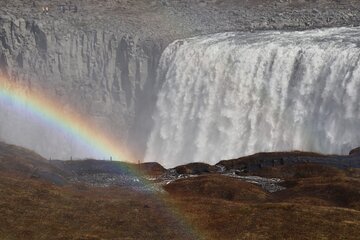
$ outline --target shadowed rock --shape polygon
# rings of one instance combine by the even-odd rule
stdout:
[[[149,162],[145,163],[141,163],[139,167],[139,168],[141,172],[142,173],[146,175],[153,176],[158,176],[163,174],[167,171],[166,170],[163,166],[156,162]]]
[[[66,184],[66,176],[68,176],[68,173],[54,166],[47,160],[38,154],[30,150],[20,147],[0,142],[0,172],[25,176],[31,178],[36,178],[40,179],[45,180],[58,185],[62,185]]]
[[[235,169],[246,172],[250,172],[255,171],[262,168],[268,167],[272,167],[282,165],[286,165],[304,163],[314,163],[324,165],[331,166],[342,169],[351,168],[360,168],[360,158],[355,153],[349,156],[345,155],[323,155],[318,153],[294,151],[295,152],[271,152],[259,153],[252,155],[230,160],[223,160],[216,164],[217,166],[221,166],[228,170],[231,169]]]
[[[355,155],[360,155],[360,147],[354,149],[352,149],[349,154],[350,155],[354,156]]]
[[[174,168],[178,174],[198,174],[207,173],[216,172],[218,168],[209,164],[198,162],[194,162],[196,163],[191,163],[184,165],[178,166]]]

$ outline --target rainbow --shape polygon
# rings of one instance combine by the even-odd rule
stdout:
[[[103,156],[107,158],[111,158],[117,161],[130,162],[136,162],[132,156],[119,142],[119,140],[107,135],[98,128],[87,119],[79,115],[72,109],[68,109],[64,112],[64,107],[37,89],[34,91],[30,91],[29,88],[18,82],[8,80],[7,78],[0,76],[0,99],[4,102],[10,102],[18,106],[26,106],[26,111],[27,111],[33,114],[43,122],[46,126],[59,129],[63,132],[67,133],[78,142],[93,152],[96,152],[98,156]]]
[[[85,118],[79,115],[72,109],[69,111],[63,111],[63,106],[41,92],[37,88],[36,92],[30,90],[24,85],[0,76],[0,102],[11,103],[19,107],[25,106],[22,110],[32,113],[44,123],[48,127],[55,127],[70,134],[72,137],[86,145],[90,149],[95,148],[97,152],[106,156],[112,156],[114,160],[123,162],[136,163],[130,153],[125,150],[115,139],[107,135],[97,128]],[[158,196],[154,195],[156,201],[166,207],[160,212],[171,219],[176,219],[176,227],[182,228],[191,238],[199,239],[200,234],[197,229],[193,228],[182,215],[180,211],[167,203],[162,199],[161,195]],[[116,164],[120,168],[125,168],[133,175],[138,178],[140,184],[146,186],[150,184],[146,179],[140,177],[138,170],[135,165],[131,164],[130,165]]]

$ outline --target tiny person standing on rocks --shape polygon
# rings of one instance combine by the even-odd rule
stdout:
[[[47,6],[43,7],[42,8],[42,13],[47,15],[49,12],[49,7]]]

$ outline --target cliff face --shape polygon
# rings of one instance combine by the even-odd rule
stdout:
[[[44,92],[64,106],[59,111],[67,112],[71,107],[107,132],[124,141],[126,146],[136,151],[137,157],[142,157],[152,124],[151,118],[158,92],[162,83],[155,79],[156,69],[162,51],[168,43],[178,39],[219,32],[282,29],[294,30],[324,27],[359,25],[360,19],[359,2],[354,0],[345,0],[335,4],[333,0],[304,1],[300,0],[258,0],[254,1],[240,0],[186,0],[182,1],[164,0],[139,0],[135,1],[123,0],[75,0],[71,1],[53,0],[24,1],[20,0],[2,0],[0,11],[0,74],[6,76],[12,80],[25,83],[30,91],[39,91]],[[18,115],[11,106],[7,108],[0,105],[0,139],[33,149],[45,156],[55,158],[84,157],[66,133],[57,132],[53,129],[44,130],[35,117]],[[42,12],[44,7],[49,8],[48,12]],[[24,125],[24,118],[28,121]]]
[[[66,111],[70,107],[86,116],[104,130],[124,140],[134,148],[143,150],[146,139],[146,134],[149,130],[152,110],[155,103],[157,89],[159,85],[156,81],[156,69],[161,53],[161,43],[141,41],[135,37],[109,30],[95,29],[88,31],[70,26],[65,27],[56,21],[42,23],[42,21],[26,20],[9,16],[0,16],[0,73],[13,81],[18,81],[24,83],[30,91],[42,91],[63,104],[63,108],[58,111]],[[2,115],[0,129],[0,137],[6,139],[6,141],[19,143],[38,151],[46,156],[51,156],[47,149],[55,147],[53,146],[46,147],[46,143],[51,136],[43,136],[34,143],[34,137],[27,140],[21,140],[21,136],[25,132],[29,134],[35,134],[29,129],[14,131],[18,126],[9,126],[9,122],[14,124],[9,115],[4,113],[4,109],[0,109]],[[71,155],[76,155],[71,146],[64,147],[63,154],[54,157],[67,158]],[[65,140],[62,144],[66,144]]]

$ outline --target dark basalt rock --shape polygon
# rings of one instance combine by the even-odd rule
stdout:
[[[151,176],[156,176],[164,174],[166,171],[166,170],[163,166],[156,162],[147,162],[145,163],[141,163],[139,167],[140,170],[143,174]]]
[[[215,172],[219,169],[218,168],[214,166],[204,163],[198,162],[194,162],[196,163],[191,163],[184,165],[179,166],[175,168],[176,172],[179,174],[198,174]]]
[[[238,159],[224,160],[216,164],[216,166],[220,166],[225,168],[227,170],[233,169],[238,170],[245,172],[250,172],[258,170],[262,168],[268,167],[272,167],[282,165],[287,165],[307,163],[311,163],[329,166],[342,169],[351,168],[360,168],[360,159],[358,154],[360,153],[360,149],[356,150],[356,149],[351,151],[349,156],[345,155],[324,155],[316,153],[295,151],[293,152],[271,152],[259,153],[252,155],[239,158]]]
[[[360,155],[360,147],[353,149],[349,152],[349,155],[353,156],[356,155]]]

